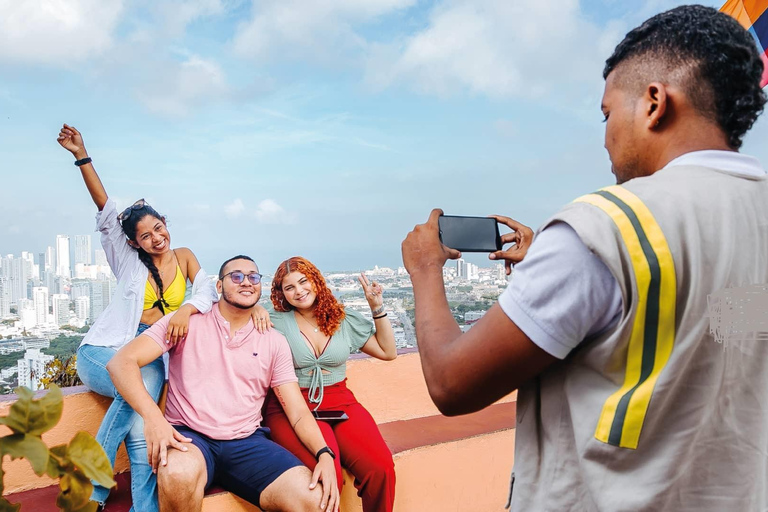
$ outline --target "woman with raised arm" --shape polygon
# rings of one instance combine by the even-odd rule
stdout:
[[[98,209],[96,217],[97,230],[101,232],[101,243],[110,266],[118,281],[113,298],[88,331],[77,352],[77,368],[80,378],[89,389],[102,395],[114,398],[103,420],[96,437],[113,465],[119,445],[124,441],[131,465],[131,490],[134,510],[140,512],[154,512],[158,510],[156,480],[147,459],[143,421],[115,390],[105,365],[118,350],[166,314],[175,312],[169,324],[167,338],[170,343],[181,342],[186,335],[190,315],[211,310],[213,302],[218,300],[214,282],[208,279],[191,250],[184,248],[171,249],[171,241],[164,217],[142,199],[118,214],[115,202],[109,197],[92,164],[78,129],[64,124],[57,139],[60,145],[72,153],[88,190]],[[141,369],[143,382],[152,397],[158,401],[165,379],[165,370],[162,357]],[[103,505],[109,493],[109,489],[96,485],[91,499]],[[262,307],[253,320],[261,330],[268,327],[268,316]],[[189,300],[184,301],[188,286],[192,286]]]
[[[319,270],[303,257],[293,257],[280,264],[273,279],[271,297],[275,311],[272,315],[273,326],[286,336],[291,349],[300,386],[309,407],[316,411],[336,411],[347,414],[348,419],[333,422],[319,421],[321,430],[336,462],[337,480],[340,490],[343,481],[341,471],[343,465],[354,477],[358,495],[362,497],[364,512],[392,512],[394,502],[395,476],[393,458],[374,420],[346,386],[346,362],[350,354],[358,350],[382,360],[393,360],[397,355],[393,330],[384,310],[382,288],[377,282],[369,282],[363,273],[359,278],[372,313],[373,324],[355,311],[345,309],[332,294]],[[311,469],[316,463],[315,454],[310,453],[298,439],[280,405],[272,394],[265,406],[265,425],[271,429],[273,439],[292,452]]]

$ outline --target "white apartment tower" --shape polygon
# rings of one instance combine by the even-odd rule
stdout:
[[[35,314],[35,321],[37,326],[42,326],[48,324],[49,298],[49,289],[46,287],[34,287],[32,291]]]
[[[467,264],[463,258],[458,258],[456,261],[456,274],[457,278],[462,279],[467,279]]]
[[[92,263],[91,252],[91,235],[75,235],[74,240],[75,249],[74,256],[74,261],[75,265],[80,264],[90,265]]]
[[[51,298],[53,309],[54,322],[56,326],[68,325],[70,318],[70,300],[68,296],[63,294],[54,294]]]
[[[54,359],[53,356],[44,354],[38,349],[33,348],[25,351],[24,358],[17,361],[19,385],[27,387],[33,391],[37,391],[42,389],[41,379],[44,377],[46,364]]]
[[[80,296],[75,299],[75,311],[76,317],[80,320],[84,322],[88,321],[90,316],[90,298],[87,296]]]
[[[8,318],[10,315],[11,292],[10,287],[10,281],[8,278],[0,276],[0,319]]]
[[[67,278],[71,277],[70,252],[70,240],[68,235],[57,235],[56,240],[56,275]]]

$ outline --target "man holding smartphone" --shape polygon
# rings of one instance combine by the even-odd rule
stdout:
[[[408,235],[402,246],[404,264],[413,282],[416,310],[416,330],[424,374],[433,400],[444,414],[455,415],[478,411],[518,388],[515,469],[511,502],[513,510],[765,510],[768,500],[768,345],[746,335],[723,350],[710,334],[707,298],[724,289],[768,283],[768,178],[757,159],[737,153],[743,137],[763,110],[766,98],[759,85],[763,68],[752,37],[734,19],[703,6],[683,6],[655,16],[629,33],[606,62],[602,110],[606,120],[605,143],[618,184],[579,198],[545,222],[498,303],[464,335],[450,314],[442,278],[441,266],[460,253],[439,244],[437,209]]]

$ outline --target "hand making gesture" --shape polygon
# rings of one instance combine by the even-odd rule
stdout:
[[[370,282],[365,274],[361,273],[358,279],[363,289],[367,301],[372,311],[376,311],[382,308],[383,304],[383,289],[380,284],[374,281]]]
[[[87,157],[87,154],[82,137],[79,131],[75,128],[66,124],[64,124],[60,131],[59,135],[57,138],[58,143],[64,148],[71,152],[77,160]]]

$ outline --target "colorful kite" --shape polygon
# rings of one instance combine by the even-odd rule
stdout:
[[[763,87],[768,84],[768,0],[727,0],[725,4],[719,10],[735,18],[744,28],[748,30],[755,40],[764,65],[764,70],[761,82]]]

